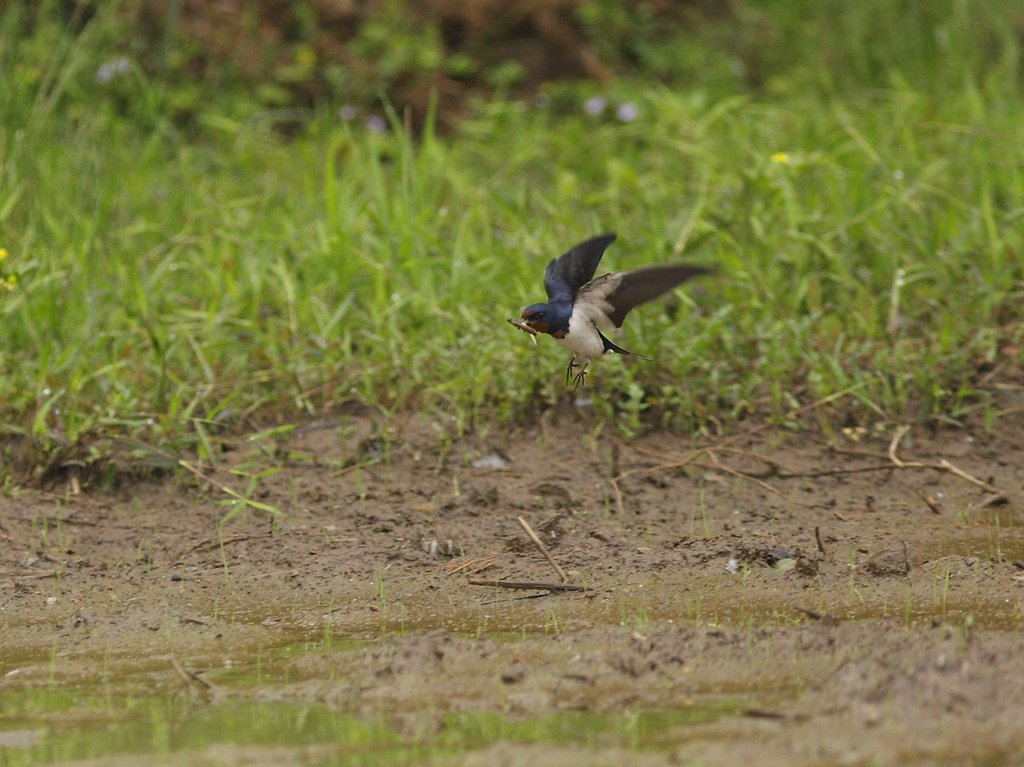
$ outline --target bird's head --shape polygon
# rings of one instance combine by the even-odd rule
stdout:
[[[521,318],[524,324],[528,326],[535,331],[541,333],[548,333],[550,328],[550,322],[552,318],[548,316],[550,307],[546,304],[534,304],[524,309],[521,314]]]

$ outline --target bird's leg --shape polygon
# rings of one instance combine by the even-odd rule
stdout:
[[[568,387],[573,379],[573,372],[577,366],[576,363],[576,355],[574,354],[570,359],[566,369],[566,386]]]
[[[581,366],[577,365],[579,372],[575,375],[574,380],[575,385],[574,389],[578,390],[581,386],[585,384],[585,380],[588,373],[586,372],[589,361]]]

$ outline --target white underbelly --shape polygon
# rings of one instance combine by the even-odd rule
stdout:
[[[592,359],[599,357],[604,353],[604,344],[594,324],[589,318],[575,310],[569,324],[569,330],[565,337],[556,339],[564,348],[571,352],[579,358]]]

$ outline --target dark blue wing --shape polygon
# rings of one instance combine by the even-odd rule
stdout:
[[[616,233],[608,233],[585,241],[575,246],[557,259],[552,259],[547,265],[544,275],[544,284],[549,302],[564,301],[573,301],[578,290],[592,279],[605,250],[616,238]]]

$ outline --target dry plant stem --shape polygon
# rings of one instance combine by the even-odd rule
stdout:
[[[827,556],[826,550],[823,543],[820,531],[820,527],[816,526],[814,529],[816,543],[819,550],[823,556]]]
[[[626,477],[636,474],[645,474],[663,470],[684,468],[688,466],[726,473],[753,482],[767,491],[799,505],[814,506],[789,496],[777,488],[757,477],[743,472],[721,463],[715,453],[720,447],[703,447],[694,451],[689,455],[670,463],[664,463],[651,467],[646,467],[629,470],[609,479],[615,497],[617,512],[624,513],[624,501],[619,482]],[[722,450],[748,456],[764,462],[773,468],[773,473],[777,473],[779,465],[767,457],[739,449],[725,446]],[[696,459],[704,453],[710,458],[710,463],[700,462]]]
[[[495,587],[509,589],[532,590],[565,591],[585,591],[583,586],[565,583],[525,582],[506,581],[487,579],[468,579],[468,585]]]
[[[457,560],[443,567],[442,570],[445,574],[454,574],[466,570],[475,574],[495,564],[498,560],[498,555],[487,555],[485,556],[472,558],[462,561]]]
[[[495,604],[506,604],[512,601],[516,601],[536,599],[542,598],[550,596],[550,592],[544,592],[515,596],[511,596],[492,599],[482,601],[479,603],[481,606]]]
[[[909,462],[901,460],[897,455],[898,446],[904,435],[910,430],[910,426],[906,425],[899,427],[893,437],[888,450],[888,456],[897,468],[923,468],[944,471],[955,475],[979,487],[1003,500],[1007,499],[1004,494],[992,485],[964,471],[945,459],[941,459],[937,462],[933,463],[913,461]]]
[[[568,578],[564,571],[553,558],[545,545],[522,516],[518,516],[516,521],[526,533],[530,539],[541,552],[556,572],[563,583],[567,582]]]
[[[508,317],[507,322],[518,329],[532,336],[537,336],[537,331],[521,320],[515,320]]]
[[[756,476],[743,472],[721,463],[714,453],[728,452],[756,459],[771,467],[773,475],[781,479],[808,478],[899,469],[925,469],[948,472],[992,494],[982,502],[982,506],[1005,503],[1008,499],[1005,494],[990,484],[964,471],[944,458],[934,463],[902,460],[898,455],[899,443],[912,427],[904,425],[897,429],[885,455],[870,451],[846,449],[833,445],[828,446],[836,452],[864,458],[879,458],[888,459],[889,463],[873,466],[805,472],[789,472],[773,460],[760,454],[726,445],[701,447],[675,461],[625,471],[609,479],[619,514],[624,511],[624,498],[619,483],[629,476],[691,466],[724,472],[754,482],[766,490],[801,505],[808,505],[789,496]],[[696,461],[703,453],[711,459],[711,464]],[[816,408],[828,400],[812,403]],[[651,451],[640,449],[637,451],[651,455]],[[792,412],[795,414],[812,406],[808,406]],[[757,428],[745,434],[747,436],[761,429]],[[665,454],[656,454],[660,459]]]
[[[188,688],[196,688],[205,693],[213,692],[213,685],[196,674],[184,668],[176,656],[170,656],[170,662],[173,669],[185,684]]]
[[[760,479],[723,464],[718,459],[714,452],[708,450],[707,452],[712,461],[710,465],[706,464],[696,463],[694,465],[704,468],[721,471],[734,476],[753,482],[767,491],[786,499],[789,502],[804,506],[811,507],[815,505],[798,500]]]
[[[207,540],[194,545],[187,553],[197,553],[222,547],[225,547],[231,544],[256,538],[263,537],[263,536],[248,534],[239,534],[228,538]]]
[[[931,510],[934,514],[942,514],[942,509],[937,500],[924,491],[919,489],[918,494],[922,500]]]
[[[897,450],[900,442],[905,434],[910,430],[910,426],[906,425],[902,425],[895,432],[888,448],[887,454],[892,463],[898,467],[902,467],[906,465],[897,455]]]

